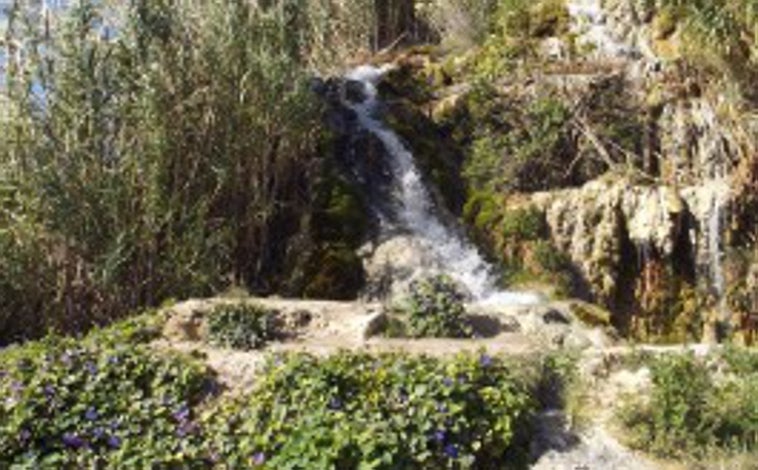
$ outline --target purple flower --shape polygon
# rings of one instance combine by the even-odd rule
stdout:
[[[491,366],[493,361],[492,357],[486,354],[483,354],[480,358],[480,365],[485,368]]]
[[[113,355],[108,358],[108,363],[112,365],[118,364],[120,361],[120,359],[118,355]]]
[[[255,454],[254,454],[252,459],[254,465],[259,466],[264,464],[266,460],[265,454],[263,452],[259,452]]]
[[[181,438],[185,437],[190,434],[194,433],[198,426],[194,423],[185,421],[181,423],[176,431],[176,435]]]
[[[459,455],[459,453],[457,447],[453,444],[447,444],[444,448],[444,452],[449,458],[453,459],[457,459]]]
[[[65,351],[61,356],[61,362],[65,365],[70,365],[72,361],[72,359],[71,355],[69,351]]]
[[[454,382],[451,378],[447,377],[443,380],[443,384],[448,387],[452,387],[454,383]]]
[[[117,449],[120,448],[121,444],[121,439],[117,436],[113,435],[115,436],[110,436],[108,439],[108,446],[113,449]]]
[[[445,431],[443,430],[439,430],[434,433],[434,437],[435,441],[440,442],[444,442],[446,435]]]
[[[340,410],[342,407],[342,402],[339,398],[335,397],[332,397],[329,402],[328,407],[329,409],[334,410]]]
[[[31,433],[29,430],[25,429],[24,429],[20,431],[19,435],[19,439],[23,442],[28,441],[31,437]]]
[[[98,416],[98,413],[96,409],[92,407],[91,407],[86,410],[85,415],[85,419],[89,421],[93,421],[97,420]]]
[[[54,397],[56,393],[55,387],[49,384],[44,387],[44,392],[47,397],[50,398]]]
[[[93,431],[93,437],[98,440],[103,438],[105,436],[105,432],[103,428],[99,427]]]
[[[67,433],[63,436],[62,440],[65,446],[74,449],[78,449],[85,446],[86,442],[80,437],[75,434],[71,433]]]
[[[88,361],[85,366],[85,367],[90,374],[91,375],[96,375],[98,371],[98,369],[95,363],[91,361]]]
[[[189,409],[186,405],[182,405],[178,410],[173,413],[173,416],[177,421],[182,422],[186,421],[189,419],[190,411]]]

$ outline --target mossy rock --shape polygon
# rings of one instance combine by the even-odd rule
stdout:
[[[315,240],[332,243],[343,243],[355,249],[362,244],[368,230],[369,220],[369,210],[360,191],[356,187],[336,176],[328,175],[318,187],[316,205],[318,209],[314,212],[313,230]]]
[[[313,299],[346,300],[355,300],[365,284],[365,274],[362,262],[354,250],[345,245],[331,245],[320,250],[311,258],[307,271],[310,275],[308,277],[309,281],[303,291],[303,297]]]
[[[496,224],[502,220],[503,215],[502,211],[503,205],[503,200],[492,192],[488,191],[480,191],[472,194],[467,201],[464,207],[463,212],[464,220],[474,225],[476,229],[484,232],[491,230]]]
[[[570,305],[570,311],[576,318],[586,325],[593,327],[607,327],[611,325],[611,313],[608,311],[598,306],[582,302],[577,302]]]
[[[387,124],[401,137],[412,152],[419,168],[433,185],[447,208],[455,214],[459,214],[463,205],[464,193],[464,187],[460,174],[462,155],[457,145],[429,117],[411,102],[406,100],[396,100],[388,106]]]
[[[653,19],[652,28],[652,32],[653,38],[657,41],[669,39],[677,31],[681,17],[673,8],[662,8]]]
[[[430,74],[425,69],[416,67],[412,65],[404,64],[396,67],[387,72],[378,86],[378,91],[381,97],[386,100],[396,99],[402,97],[409,100],[415,104],[421,104],[428,103],[434,96],[433,91],[434,73],[431,73],[432,77],[430,81]]]
[[[565,0],[546,0],[536,3],[532,8],[530,14],[530,31],[531,35],[538,38],[553,37],[557,37],[568,33],[571,19]]]

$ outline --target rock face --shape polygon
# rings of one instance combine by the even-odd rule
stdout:
[[[628,288],[618,282],[626,263],[643,264],[652,254],[668,259],[677,258],[682,270],[694,270],[697,241],[697,222],[707,220],[711,210],[699,211],[703,209],[700,199],[709,199],[713,189],[709,187],[689,188],[678,190],[671,186],[639,186],[626,179],[604,179],[591,182],[581,188],[533,194],[529,202],[544,212],[554,241],[561,250],[569,254],[594,289],[594,293],[602,302],[609,303],[616,298],[619,290]],[[708,246],[700,246],[703,257],[707,257]]]
[[[749,123],[741,122],[727,99],[716,91],[704,92],[693,72],[682,68],[677,55],[679,36],[675,25],[666,25],[654,2],[632,1],[570,0],[568,6],[577,42],[592,49],[584,60],[613,64],[613,72],[646,114],[645,120],[645,145],[641,150],[643,175],[621,171],[590,182],[581,187],[528,195],[527,200],[545,214],[556,247],[568,254],[590,287],[590,297],[614,310],[617,316],[644,314],[662,315],[664,310],[678,314],[699,316],[698,323],[719,322],[730,323],[731,293],[748,285],[750,261],[738,260],[731,242],[736,231],[758,234],[754,219],[746,221],[736,208],[744,206],[751,179],[742,173],[747,154],[754,145]],[[599,66],[597,76],[583,76],[583,81],[600,83],[606,73]],[[758,311],[742,306],[742,318],[758,316]],[[572,75],[552,81],[577,83]],[[549,51],[560,50],[553,37]],[[575,85],[570,93],[587,93]]]

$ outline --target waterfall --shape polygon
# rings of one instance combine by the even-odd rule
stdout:
[[[403,231],[408,233],[415,246],[424,252],[423,258],[430,266],[418,266],[419,270],[431,270],[445,273],[464,286],[475,301],[490,304],[530,304],[540,302],[540,297],[536,294],[499,291],[496,287],[496,281],[490,266],[482,257],[476,248],[442,221],[410,151],[406,148],[399,136],[385,125],[377,115],[378,102],[376,84],[388,69],[369,66],[361,66],[349,72],[345,78],[362,84],[364,97],[362,102],[345,101],[345,105],[356,113],[360,126],[373,135],[382,143],[390,160],[389,165],[396,195],[392,203],[398,224]]]
[[[595,58],[604,59],[624,59],[638,52],[631,46],[615,38],[609,23],[606,12],[600,0],[569,0],[566,5],[570,16],[572,33],[577,36],[577,43],[581,46],[592,47]]]

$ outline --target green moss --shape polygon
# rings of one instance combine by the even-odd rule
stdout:
[[[572,314],[576,316],[580,321],[589,326],[594,327],[607,327],[611,325],[611,312],[594,305],[585,303],[575,303],[570,306]]]
[[[504,239],[513,242],[536,241],[547,237],[549,229],[543,212],[533,207],[506,210],[502,215],[501,229],[501,234]],[[552,258],[550,253],[544,250],[539,250],[546,263],[551,263],[556,264],[560,261]]]
[[[369,210],[359,190],[353,185],[336,175],[330,173],[317,188],[316,209],[313,222],[313,234],[315,239],[321,242],[342,243],[354,248],[359,247],[363,242],[367,233],[369,221]]]
[[[478,230],[483,231],[489,231],[502,217],[502,199],[498,197],[491,192],[483,191],[479,191],[470,196],[464,207],[463,213],[464,219]]]
[[[353,249],[343,244],[328,245],[317,251],[311,258],[306,269],[306,278],[308,282],[303,292],[305,298],[340,300],[354,300],[366,282],[362,262]]]
[[[530,33],[532,37],[542,38],[554,36],[556,37],[567,33],[569,29],[571,19],[566,4],[565,0],[543,0],[534,4],[530,12]]]
[[[464,188],[460,176],[460,169],[462,157],[459,147],[444,131],[433,122],[431,118],[418,107],[408,100],[396,100],[388,106],[387,124],[401,136],[412,152],[421,171],[431,183],[433,188],[438,191],[442,201],[449,210],[456,214],[460,213],[463,203]]]
[[[406,99],[417,105],[429,102],[433,97],[435,79],[439,79],[443,82],[445,81],[444,77],[436,74],[434,66],[427,69],[415,67],[409,64],[402,64],[385,73],[378,87],[379,94],[385,100],[391,100],[401,98]]]

